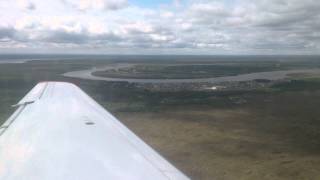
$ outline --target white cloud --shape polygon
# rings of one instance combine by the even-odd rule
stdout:
[[[35,10],[36,8],[35,4],[32,2],[28,0],[18,0],[17,3],[20,8],[24,10],[26,9],[29,10]]]
[[[123,24],[121,28],[125,34],[134,33],[150,33],[154,31],[154,29],[151,24],[150,24],[143,22],[135,22],[133,23],[129,23],[124,25]]]
[[[173,18],[174,17],[174,13],[167,11],[163,12],[160,14],[161,17],[166,18]]]
[[[114,10],[121,9],[127,6],[128,4],[127,0],[64,0],[65,2],[70,4],[75,7],[79,10]]]
[[[320,27],[320,2],[315,0],[300,1],[296,0],[267,0],[251,1],[247,0],[221,1],[174,1],[171,5],[161,6],[154,8],[140,7],[125,0],[58,0],[54,1],[32,0],[1,0],[0,5],[0,48],[11,49],[17,49],[27,47],[32,47],[40,49],[61,47],[73,49],[78,48],[93,49],[98,48],[108,50],[124,49],[133,51],[149,49],[156,53],[160,50],[183,52],[202,52],[235,53],[239,52],[251,53],[264,52],[281,53],[285,52],[306,53],[317,53],[320,49],[320,35],[317,31]]]

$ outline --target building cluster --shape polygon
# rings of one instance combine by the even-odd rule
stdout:
[[[267,88],[275,84],[286,80],[280,80],[274,81],[263,79],[255,79],[257,80],[245,81],[229,81],[217,83],[204,82],[200,82],[176,83],[136,83],[135,85],[136,87],[152,91],[162,92],[166,92],[171,91],[169,92],[190,91],[204,91],[208,92],[213,91],[220,91],[241,90],[253,90]]]

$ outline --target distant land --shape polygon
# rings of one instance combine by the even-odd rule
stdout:
[[[34,85],[41,81],[67,81],[77,85],[113,114],[134,132],[192,179],[210,180],[215,179],[266,180],[272,179],[281,180],[320,179],[320,110],[320,73],[316,70],[320,68],[320,56],[127,56],[105,55],[0,55],[0,93],[0,121],[4,122],[14,110],[12,105],[17,103]],[[126,81],[116,81],[94,80],[76,77],[65,77],[66,73],[83,71],[90,69],[89,73],[101,71],[91,77],[100,78],[130,78],[134,80],[171,80],[178,80],[173,83],[141,83]],[[263,76],[235,81],[213,82],[180,82],[184,79],[209,78],[223,78],[233,76],[247,76],[248,74],[257,73]],[[285,75],[284,79],[267,79],[266,70],[276,77]],[[129,64],[129,66],[119,68],[104,69],[104,67],[112,67],[120,64]],[[286,73],[276,75],[278,71]]]

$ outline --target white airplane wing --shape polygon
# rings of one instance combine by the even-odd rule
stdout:
[[[43,82],[36,85],[16,106],[18,107],[14,114],[0,127],[0,179],[3,180],[187,180],[189,179],[151,148],[147,145],[113,116],[76,86],[70,83],[58,82]]]

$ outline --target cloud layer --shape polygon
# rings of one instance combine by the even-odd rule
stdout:
[[[36,52],[40,51],[53,52],[111,53],[116,54],[120,53],[161,54],[282,54],[318,54],[320,47],[320,2],[316,0],[259,0],[255,1],[243,0],[207,1],[173,1],[162,4],[158,3],[151,7],[138,6],[132,2],[124,0],[51,0],[47,1],[39,0],[1,0],[0,5],[0,52]]]

